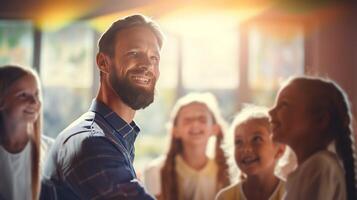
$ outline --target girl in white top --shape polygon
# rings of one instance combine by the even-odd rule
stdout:
[[[191,93],[178,100],[173,109],[169,126],[171,142],[168,152],[165,156],[151,164],[144,172],[144,182],[149,192],[155,195],[158,199],[171,200],[213,200],[218,190],[230,184],[228,170],[228,166],[221,147],[221,143],[223,136],[224,125],[222,117],[220,115],[215,97],[209,93]],[[208,140],[213,136],[216,138],[215,153],[214,160],[206,155]]]
[[[271,121],[273,128],[273,139],[280,142],[285,143],[290,146],[297,156],[298,168],[292,173],[288,177],[286,185],[286,199],[323,200],[356,200],[356,186],[354,166],[354,154],[353,150],[354,142],[354,138],[351,129],[351,116],[349,104],[346,96],[342,89],[334,82],[317,78],[307,77],[297,77],[287,81],[279,92],[274,108],[270,111]],[[329,144],[335,144],[336,154],[328,150]]]
[[[40,186],[39,182],[40,176],[40,152],[41,130],[41,106],[40,91],[38,77],[34,71],[16,66],[2,66],[0,69],[0,170],[1,174],[0,189],[0,198],[7,200],[19,199],[24,200],[28,199],[37,200]]]
[[[238,183],[221,190],[216,199],[221,200],[278,200],[282,199],[284,192],[284,182],[274,174],[276,165],[283,154],[285,149],[284,145],[273,142],[270,123],[267,108],[250,105],[244,108],[235,118],[232,123],[230,131],[226,138],[227,153],[229,157],[234,159],[241,172],[241,179]]]

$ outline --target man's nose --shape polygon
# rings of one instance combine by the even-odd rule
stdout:
[[[141,61],[140,66],[144,68],[148,69],[148,68],[153,66],[153,62],[151,60],[149,55],[144,55],[141,57]]]

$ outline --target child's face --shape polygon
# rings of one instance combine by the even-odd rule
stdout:
[[[273,136],[273,140],[290,145],[299,143],[303,143],[306,139],[310,138],[309,133],[314,130],[315,130],[315,126],[312,114],[309,110],[309,103],[308,96],[299,88],[295,84],[290,84],[283,88],[277,97],[275,105],[269,112],[271,119]]]
[[[198,148],[202,147],[205,148],[208,140],[210,136],[214,134],[217,130],[217,125],[215,125],[213,121],[212,116],[208,109],[204,104],[196,103],[191,103],[181,108],[179,112],[176,120],[176,124],[173,129],[174,137],[181,139],[184,145],[192,145]]]
[[[11,85],[0,107],[1,112],[5,123],[9,122],[18,124],[19,123],[34,123],[37,119],[39,115],[41,104],[39,97],[39,88],[36,79],[31,75],[26,75],[13,83],[15,84]]]
[[[254,175],[258,175],[265,172],[268,173],[273,173],[274,171],[276,161],[281,155],[284,150],[283,150],[281,145],[274,144],[272,141],[271,134],[268,129],[266,124],[260,121],[252,120],[238,126],[235,131],[235,159],[237,164],[242,171],[249,176]]]

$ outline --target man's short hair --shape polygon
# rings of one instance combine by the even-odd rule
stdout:
[[[157,39],[157,40],[161,49],[163,41],[163,35],[159,28],[159,26],[153,21],[147,17],[137,14],[136,15],[132,15],[118,20],[111,25],[107,31],[103,34],[99,40],[98,46],[99,48],[99,52],[105,53],[106,54],[110,56],[114,56],[114,48],[116,36],[117,33],[121,31],[129,28],[138,26],[141,27],[146,27],[152,31]]]

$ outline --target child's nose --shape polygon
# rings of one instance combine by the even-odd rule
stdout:
[[[200,123],[198,119],[192,119],[191,125],[193,125],[191,126],[195,128],[200,126]]]
[[[250,144],[244,144],[242,150],[244,153],[248,152],[252,152],[252,148]]]
[[[38,97],[36,96],[30,96],[29,98],[29,102],[31,105],[38,106],[40,105],[40,101]]]

